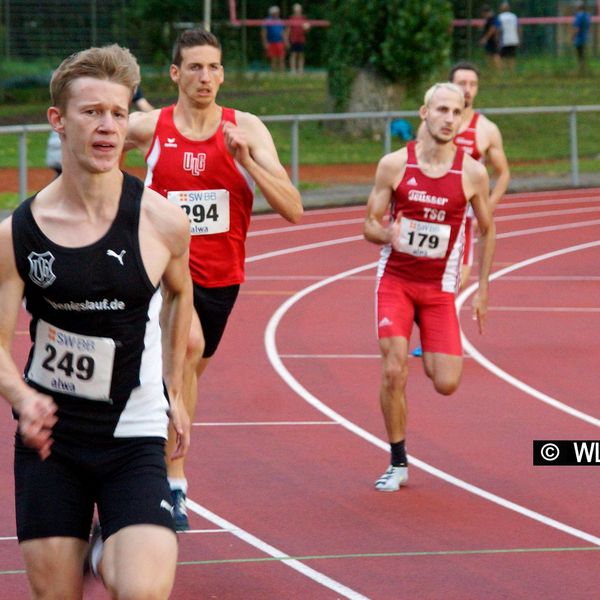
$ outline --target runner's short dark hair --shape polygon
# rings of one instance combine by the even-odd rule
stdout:
[[[453,65],[449,73],[448,79],[451,83],[457,70],[471,70],[476,74],[479,79],[480,75],[480,71],[478,67],[474,63],[467,61],[459,61]]]
[[[199,46],[211,46],[218,49],[222,54],[222,47],[217,37],[213,34],[203,29],[191,29],[182,32],[175,44],[173,51],[173,64],[179,67],[182,62],[182,49]]]

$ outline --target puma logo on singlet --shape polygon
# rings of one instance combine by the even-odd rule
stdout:
[[[124,265],[123,258],[123,257],[127,250],[123,250],[118,254],[114,251],[112,249],[108,249],[106,253],[107,256],[110,256],[116,258],[122,266]]]

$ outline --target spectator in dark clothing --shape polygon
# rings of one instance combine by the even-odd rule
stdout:
[[[573,22],[573,44],[576,50],[579,69],[579,74],[584,74],[586,70],[586,64],[585,49],[590,31],[591,19],[589,14],[585,9],[585,3],[579,0],[576,4],[576,13]]]
[[[484,48],[490,66],[496,69],[500,68],[501,64],[501,60],[499,50],[499,45],[500,25],[498,19],[489,5],[482,6],[482,15],[485,20],[483,27],[482,35],[479,42]]]

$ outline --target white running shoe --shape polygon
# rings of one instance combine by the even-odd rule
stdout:
[[[408,467],[402,466],[395,467],[390,465],[386,471],[375,483],[375,487],[378,491],[389,492],[393,492],[397,490],[408,481]]]

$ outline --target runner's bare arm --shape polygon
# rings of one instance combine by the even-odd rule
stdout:
[[[125,152],[136,147],[145,156],[150,148],[152,140],[160,112],[160,108],[149,112],[138,111],[130,114],[128,122],[128,130],[124,148]]]
[[[473,318],[477,319],[479,332],[483,334],[488,304],[488,294],[489,280],[495,248],[495,226],[489,206],[488,192],[489,188],[489,179],[485,166],[466,155],[463,173],[463,182],[465,193],[472,205],[478,224],[478,250],[479,274],[478,290],[473,299]]]
[[[189,269],[189,261],[188,251],[186,246],[185,253],[172,257],[162,278],[165,321],[168,331],[165,339],[169,339],[169,347],[164,350],[164,369],[165,381],[169,390],[171,401],[171,408],[170,417],[178,440],[170,459],[180,458],[186,454],[190,443],[190,424],[188,414],[183,401],[183,368],[188,337],[190,329],[193,304],[192,285]],[[189,223],[186,223],[186,232],[189,232]]]
[[[363,234],[366,240],[378,244],[387,244],[392,242],[393,227],[389,224],[388,212],[393,191],[403,176],[406,162],[406,150],[404,149],[385,156],[380,160],[376,171],[374,184],[367,203],[367,213],[363,229]]]
[[[8,401],[19,416],[19,429],[25,444],[37,450],[43,460],[49,456],[52,442],[51,435],[52,428],[56,422],[56,407],[51,397],[38,392],[26,384],[11,355],[11,351],[17,320],[23,297],[24,285],[18,274],[14,259],[11,226],[11,218],[7,218],[0,225],[0,252],[3,258],[0,262],[0,313],[2,317],[0,321],[0,394]]]
[[[189,446],[189,422],[186,418],[187,414],[183,406],[182,395],[183,370],[187,341],[190,329],[193,306],[192,287],[188,261],[189,235],[189,223],[183,212],[176,206],[164,202],[164,198],[151,190],[146,189],[144,193],[144,207],[143,218],[140,223],[140,237],[144,262],[153,283],[162,282],[163,310],[161,321],[163,325],[163,373],[171,402],[171,419],[177,435],[178,441],[173,458],[183,456]]]
[[[496,125],[488,121],[489,125],[488,138],[490,142],[487,153],[488,160],[494,171],[495,183],[494,187],[489,196],[489,204],[492,216],[497,206],[506,192],[510,181],[510,171],[506,155],[505,155],[501,133]]]
[[[229,151],[236,161],[246,170],[256,183],[270,206],[279,214],[292,223],[298,223],[303,213],[303,208],[300,194],[291,182],[287,173],[281,164],[271,135],[267,128],[257,116],[236,110],[237,127],[230,122],[224,123],[223,130],[226,144]]]

